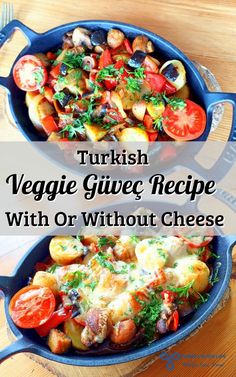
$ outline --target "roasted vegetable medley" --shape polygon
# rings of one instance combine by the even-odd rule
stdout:
[[[213,253],[211,243],[212,237],[188,237],[174,236],[151,238],[132,236],[87,236],[78,237],[66,236],[57,236],[51,239],[49,247],[50,257],[43,263],[37,263],[35,275],[29,279],[29,285],[17,292],[10,301],[10,314],[16,325],[22,328],[34,328],[40,337],[45,337],[52,352],[62,354],[72,349],[82,352],[87,351],[96,352],[106,344],[106,350],[120,350],[157,340],[168,332],[175,332],[196,308],[208,299],[211,286],[218,280],[216,268],[212,269],[212,260],[218,256]]]
[[[110,141],[140,141],[144,142],[162,140],[192,140],[197,138],[204,132],[206,125],[206,113],[199,105],[192,101],[189,88],[186,82],[186,72],[183,63],[178,60],[163,61],[161,56],[156,53],[153,43],[144,35],[138,35],[132,41],[125,36],[123,32],[117,29],[111,29],[107,32],[101,29],[93,31],[78,27],[64,36],[61,50],[22,56],[14,67],[13,73],[15,82],[18,87],[26,92],[26,103],[28,107],[30,119],[39,132],[47,137],[49,141],[65,141],[69,140],[82,141],[86,140],[93,141],[105,140]]]

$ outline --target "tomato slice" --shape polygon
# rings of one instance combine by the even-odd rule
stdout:
[[[166,95],[171,95],[175,93],[176,93],[177,90],[170,82],[166,81],[164,85],[163,90],[164,91]]]
[[[149,141],[152,142],[156,141],[158,136],[158,132],[157,131],[155,132],[150,133],[152,132],[148,132]]]
[[[164,86],[166,82],[166,78],[162,75],[157,73],[149,72],[147,72],[145,73],[146,77],[145,79],[149,84],[153,93],[160,93],[164,91]]]
[[[15,65],[13,69],[13,74],[14,80],[16,84],[21,90],[28,91],[34,91],[40,88],[46,83],[48,75],[45,67],[42,62],[38,58],[33,55],[26,55],[21,57]]]
[[[128,39],[124,39],[124,40],[123,44],[125,49],[128,53],[132,55],[133,51],[132,52],[132,47],[130,41]]]
[[[204,247],[206,246],[212,241],[213,237],[211,236],[197,236],[199,235],[193,236],[184,236],[180,235],[180,239],[181,238],[190,246],[188,247],[197,248]]]
[[[167,328],[171,331],[176,331],[178,329],[179,321],[179,314],[177,310],[175,310],[172,315],[170,325],[169,323],[169,328]]]
[[[47,336],[51,329],[58,327],[58,326],[66,320],[70,318],[71,318],[72,313],[72,309],[67,310],[63,307],[54,312],[53,313],[49,319],[48,321],[36,328],[37,333],[42,337]]]
[[[163,114],[163,127],[165,132],[172,138],[176,140],[183,140],[181,141],[192,140],[197,138],[204,132],[206,125],[206,116],[205,112],[202,107],[201,107],[192,101],[185,99],[186,106],[183,108],[174,110],[171,105],[167,105],[165,110]]]
[[[42,119],[41,118],[42,125],[45,132],[49,135],[53,132],[57,132],[59,129],[57,124],[53,116],[51,115],[49,115]]]
[[[102,69],[109,65],[111,65],[113,62],[111,57],[111,53],[109,49],[105,49],[102,53],[100,58],[99,61],[99,69]]]
[[[23,288],[16,293],[12,298],[10,302],[9,309],[10,314],[14,323],[19,327],[24,328],[35,328],[45,323],[52,315],[56,305],[55,298],[52,292],[49,288],[31,285]]]

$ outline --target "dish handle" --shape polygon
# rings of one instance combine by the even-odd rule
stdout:
[[[1,350],[0,351],[0,364],[5,360],[11,356],[18,353],[23,352],[32,352],[32,349],[33,345],[26,339],[22,336],[18,338],[13,342]]]
[[[212,122],[213,112],[214,106],[220,103],[224,102],[228,102],[232,104],[233,108],[233,116],[230,134],[229,133],[228,141],[236,141],[236,93],[213,92],[212,92],[208,92],[206,96],[207,106],[207,116]]]
[[[0,47],[2,47],[9,39],[14,32],[16,30],[20,30],[25,36],[28,42],[28,46],[30,46],[33,41],[33,40],[37,38],[39,34],[35,32],[31,29],[29,28],[18,20],[13,20],[5,26],[0,32]],[[0,75],[0,86],[5,87],[3,88],[8,88],[9,79],[9,75],[8,77],[1,77]]]

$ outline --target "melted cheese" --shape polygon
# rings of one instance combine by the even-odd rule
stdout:
[[[128,318],[133,318],[141,308],[134,296],[138,290],[144,292],[152,283],[159,280],[160,275],[162,280],[159,284],[164,287],[170,285],[179,286],[183,286],[194,280],[194,289],[199,292],[203,291],[208,283],[209,274],[209,270],[206,264],[199,260],[197,255],[193,254],[188,254],[185,243],[179,237],[170,237],[148,238],[141,240],[137,240],[134,244],[128,237],[117,242],[114,248],[114,253],[116,260],[111,255],[111,259],[105,259],[109,261],[108,267],[102,263],[100,264],[95,255],[91,253],[86,257],[87,264],[74,264],[62,267],[56,269],[55,274],[59,287],[72,279],[75,272],[79,271],[84,274],[83,283],[77,288],[81,297],[82,311],[85,313],[89,308],[94,307],[109,308],[113,323]],[[129,263],[117,259],[117,255],[115,252],[116,247],[121,247],[121,245],[128,248],[129,252],[128,262],[132,258],[132,269]]]

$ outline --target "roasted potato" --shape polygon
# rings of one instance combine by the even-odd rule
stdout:
[[[145,239],[140,242],[137,245],[135,249],[135,253],[138,260],[138,263],[144,270],[149,271],[153,271],[158,269],[164,267],[168,259],[168,251],[162,247],[162,244],[157,240],[149,239]]]
[[[114,49],[118,47],[121,46],[125,38],[125,36],[123,32],[117,29],[110,29],[107,36],[107,42],[110,48]]]
[[[104,137],[107,133],[107,130],[106,130],[95,124],[86,124],[85,122],[84,126],[86,133],[87,136],[89,140],[94,142],[98,141]]]
[[[134,103],[132,107],[132,112],[133,114],[138,120],[143,121],[147,106],[145,101],[143,100],[140,101],[135,103]]]
[[[159,102],[158,104],[155,104],[151,102],[150,101],[147,105],[147,110],[149,114],[154,120],[158,118],[162,115],[165,110],[165,106],[163,102]]]
[[[59,289],[56,278],[54,275],[48,272],[44,271],[37,271],[35,275],[32,282],[33,285],[37,285],[41,287],[46,287],[50,288],[55,295],[58,294]]]
[[[81,350],[85,351],[88,349],[81,341],[81,334],[84,328],[84,327],[79,324],[74,320],[73,319],[69,319],[64,322],[64,328],[63,328],[65,333],[71,340],[73,347],[79,350]]]
[[[52,238],[50,242],[49,249],[51,257],[54,261],[60,265],[66,265],[74,263],[77,259],[79,257],[83,255],[83,247],[82,243],[75,238],[71,236],[57,236],[53,238]]]
[[[67,352],[70,348],[72,343],[70,338],[65,334],[61,331],[57,329],[51,329],[48,338],[47,343],[51,351],[56,354],[63,354]]]
[[[121,132],[119,136],[119,141],[122,142],[148,142],[149,140],[148,135],[146,131],[138,127],[130,127],[128,128],[124,128]]]
[[[209,276],[210,272],[208,266],[203,262],[199,260],[197,260],[191,257],[187,257],[189,258],[183,258],[179,260],[176,268],[175,269],[178,276],[179,284],[180,286],[184,286],[188,284],[192,281],[193,281],[193,283],[192,288],[197,292],[202,292],[207,288],[209,280]]]
[[[128,342],[132,340],[134,337],[136,333],[136,326],[133,320],[132,319],[128,319],[128,320],[121,321],[115,324],[115,325],[112,330],[110,337],[113,343],[118,344],[123,344]]]

